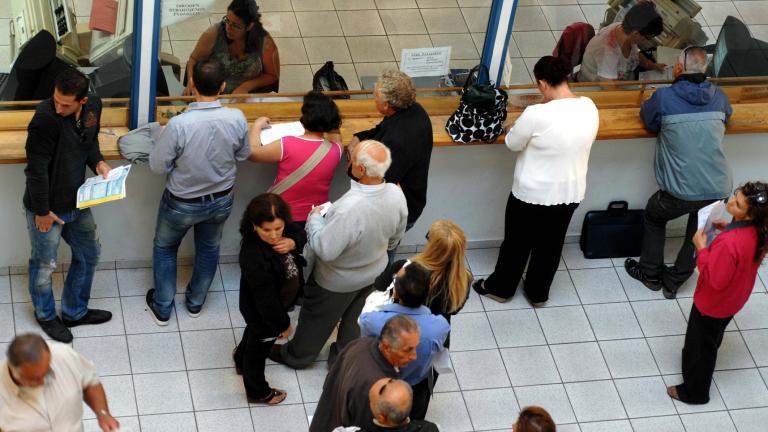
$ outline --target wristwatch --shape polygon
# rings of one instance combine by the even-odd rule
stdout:
[[[111,416],[109,412],[105,409],[101,409],[96,412],[97,416],[102,417],[107,416]]]

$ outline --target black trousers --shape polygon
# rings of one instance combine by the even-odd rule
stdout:
[[[691,404],[705,404],[709,402],[709,392],[717,358],[717,352],[722,342],[725,330],[732,318],[715,318],[702,315],[694,303],[692,307],[688,322],[684,346],[682,352],[682,361],[683,383],[677,386],[678,395],[681,401]]]
[[[694,246],[692,242],[692,238],[697,229],[697,214],[700,209],[710,204],[716,200],[690,201],[679,199],[666,192],[659,190],[648,199],[644,215],[644,235],[642,245],[640,261],[640,268],[646,276],[660,279],[667,289],[676,290],[691,276],[695,267]],[[688,218],[683,245],[678,253],[674,266],[668,267],[664,265],[664,247],[666,235],[666,225],[669,221],[687,214]]]
[[[550,287],[559,264],[567,228],[578,203],[547,206],[527,203],[519,200],[510,192],[505,211],[505,233],[494,272],[486,280],[484,286],[491,293],[500,297],[508,298],[513,296],[528,262],[528,268],[524,286],[525,293],[529,300],[535,303],[548,301]]]
[[[254,330],[252,325],[248,324],[245,329],[241,342],[237,347],[234,354],[235,366],[242,371],[244,384],[246,390],[246,394],[249,398],[262,399],[268,396],[272,390],[265,378],[265,363],[272,346],[276,340],[262,341],[263,337],[258,332]]]
[[[411,420],[425,420],[433,390],[439,376],[439,373],[434,369],[430,369],[431,379],[431,385],[429,376],[417,384],[412,386],[413,396],[413,402],[410,417]]]

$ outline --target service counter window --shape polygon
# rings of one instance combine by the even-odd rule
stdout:
[[[103,98],[126,98],[130,96],[131,82],[131,57],[133,22],[133,0],[5,0],[0,3],[0,101],[19,101],[38,100],[51,97],[56,76],[67,67],[74,66],[90,77],[91,90]]]
[[[465,76],[467,71],[480,62],[492,0],[255,0],[260,24],[264,31],[259,33],[259,23],[251,24],[249,0],[162,0],[163,17],[161,52],[176,57],[181,72],[177,82],[168,82],[169,94],[180,95],[186,93],[189,71],[187,65],[206,55],[215,55],[223,58],[233,76],[225,91],[232,93],[257,93],[273,91],[288,94],[301,94],[313,88],[313,78],[328,61],[333,62],[334,71],[342,77],[349,90],[372,89],[378,74],[388,68],[416,67],[425,72],[415,79],[418,87],[433,87],[450,86]],[[403,50],[416,49],[422,51],[406,51],[410,64],[402,65]],[[430,62],[418,63],[417,55],[431,55]],[[261,56],[250,56],[251,52],[261,52]],[[185,7],[194,2],[195,8]],[[249,35],[249,28],[257,34]]]
[[[674,79],[674,66],[682,49],[692,45],[705,47],[708,57],[707,76],[720,78],[768,76],[768,24],[768,1],[730,1],[654,0],[651,7],[658,18],[657,22],[647,13],[637,13],[652,2],[644,0],[611,0],[603,3],[590,0],[579,0],[578,4],[553,4],[558,2],[521,2],[517,8],[502,83],[507,84],[533,83],[533,67],[541,56],[558,54],[574,66],[573,80],[581,82],[604,81],[610,79],[629,81],[669,81]],[[623,56],[611,62],[609,44],[620,45],[628,39],[630,48],[622,52]]]

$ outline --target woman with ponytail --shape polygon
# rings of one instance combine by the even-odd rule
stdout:
[[[728,224],[723,220],[716,222],[715,227],[723,230],[708,247],[706,234],[700,229],[692,238],[697,251],[697,265],[699,276],[694,294],[694,300],[689,319],[682,355],[683,384],[668,387],[667,392],[670,397],[689,404],[706,404],[709,400],[709,391],[718,352],[726,328],[735,314],[741,310],[751,295],[759,267],[768,250],[768,184],[757,182],[747,182],[735,191],[725,207],[734,219]]]
[[[435,315],[441,315],[450,323],[451,317],[462,309],[468,298],[472,275],[465,265],[466,239],[463,231],[458,225],[448,220],[443,219],[433,222],[427,234],[427,242],[423,251],[409,260],[398,260],[391,264],[374,282],[374,288],[382,292],[392,283],[395,275],[404,267],[412,262],[417,264],[429,272],[429,287],[425,305]],[[411,419],[420,420],[425,418],[433,386],[439,374],[432,368],[432,378],[426,378],[421,382],[413,385],[413,407],[410,415]],[[444,345],[447,349],[450,344],[450,332]]]

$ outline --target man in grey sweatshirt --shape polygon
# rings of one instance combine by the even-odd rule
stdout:
[[[335,202],[323,218],[318,207],[312,211],[307,221],[308,244],[316,258],[313,275],[305,289],[305,295],[294,337],[288,344],[273,346],[270,359],[294,368],[306,368],[315,360],[340,319],[336,342],[330,347],[329,366],[346,344],[360,335],[357,320],[375,279],[387,265],[387,251],[396,248],[405,231],[408,213],[405,196],[398,186],[384,181],[385,174],[391,163],[391,153],[385,145],[377,141],[367,140],[356,146],[352,155],[352,174],[358,181],[351,180],[351,189]]]

